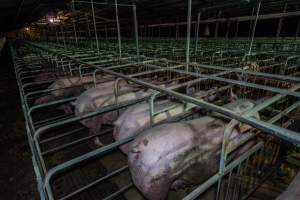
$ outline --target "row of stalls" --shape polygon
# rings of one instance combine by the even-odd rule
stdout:
[[[41,199],[57,200],[76,199],[121,199],[134,200],[147,199],[151,200],[166,199],[274,199],[284,191],[298,172],[297,149],[300,143],[299,127],[300,85],[299,69],[300,61],[300,40],[296,38],[255,38],[256,25],[260,15],[271,17],[260,12],[265,3],[260,1],[254,4],[250,37],[222,38],[199,38],[200,15],[194,23],[192,17],[193,2],[189,0],[185,11],[188,15],[186,38],[178,37],[177,28],[169,30],[177,37],[156,36],[148,37],[152,26],[139,26],[137,14],[139,6],[134,4],[72,1],[71,11],[63,16],[51,17],[24,29],[19,39],[10,44],[24,115],[28,139],[31,149]],[[131,32],[124,29],[129,23],[121,17],[129,14],[133,16]],[[277,199],[286,199],[285,195],[298,199],[295,193],[285,192]],[[195,37],[191,37],[191,25],[195,26]],[[292,191],[298,180],[296,179],[287,191]],[[110,14],[114,16],[114,20],[102,17]],[[280,17],[292,15],[288,12]]]

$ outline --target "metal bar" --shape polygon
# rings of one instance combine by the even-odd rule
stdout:
[[[284,18],[282,16],[279,20],[276,34],[276,38],[280,37],[282,27],[283,21]],[[287,1],[284,6],[283,13],[285,13],[287,8]]]
[[[76,44],[78,45],[77,33],[75,24],[75,20],[72,20],[73,24],[73,27],[75,39]]]
[[[198,46],[199,34],[200,24],[201,16],[201,12],[198,12],[197,19],[196,33],[195,36],[196,40],[195,38],[195,52],[194,53],[196,57],[197,54]]]
[[[236,23],[238,24],[236,24],[235,37],[239,36],[238,35],[239,29],[239,22],[238,19]]]
[[[256,15],[253,28],[252,32],[251,41],[249,48],[248,54],[250,55],[251,53],[254,40],[256,29],[257,22],[259,17],[259,14],[261,6],[261,0],[259,0],[257,8]]]
[[[218,173],[213,176],[199,186],[185,197],[184,196],[183,200],[194,200],[198,198],[201,194],[217,182],[220,178],[224,176],[239,165],[239,164],[243,162],[250,156],[257,151],[262,148],[263,144],[262,142],[261,142],[257,144],[248,151],[241,156],[237,159],[232,162],[228,165],[226,167],[223,174],[220,174]]]
[[[133,5],[132,10],[133,8],[133,12],[134,28],[134,33],[135,33],[134,35],[135,39],[136,51],[138,62],[140,61],[140,57],[139,42],[138,28],[138,24],[136,12],[136,5]]]
[[[205,19],[201,20],[200,24],[209,24],[217,22],[225,22],[229,20],[232,21],[237,21],[237,20],[241,22],[246,21],[255,20],[256,17],[254,16],[243,16],[239,17],[224,18],[212,19]],[[289,17],[291,17],[300,16],[300,11],[294,11],[292,12],[280,13],[264,14],[259,16],[258,19],[259,20],[263,20],[274,19],[284,17],[284,18]],[[188,23],[186,22],[180,22],[176,23],[169,23],[153,24],[147,25],[150,27],[158,27],[159,25],[162,26],[168,26],[185,25]],[[196,21],[192,21],[191,24],[195,24],[198,22]]]
[[[94,4],[93,0],[91,0],[91,5],[93,20],[94,26],[94,30],[96,42],[97,52],[99,56],[100,54],[100,52],[98,40],[98,35],[97,31],[96,22],[94,8]]]
[[[187,23],[187,31],[186,48],[186,69],[187,73],[189,71],[190,57],[190,45],[191,29],[191,20],[192,4],[192,0],[188,0],[188,6]]]
[[[218,37],[219,23],[219,21],[216,21],[215,27],[215,31],[214,36],[216,39]],[[221,11],[218,11],[217,18],[221,18],[220,17],[222,13]]]
[[[121,42],[120,24],[119,23],[118,8],[117,0],[113,1],[115,2],[115,12],[116,20],[117,30],[118,44],[119,56],[121,59],[122,55]]]
[[[295,37],[298,38],[300,30],[300,18],[298,21],[298,24],[296,32]]]
[[[89,22],[88,14],[86,14],[86,21],[88,33],[89,39],[91,36],[91,34]]]
[[[253,20],[254,20],[256,19],[254,18],[253,19],[252,21],[251,19],[250,22],[249,27],[248,38],[252,37],[251,36],[251,30],[253,29]],[[255,13],[255,7],[253,7],[252,10],[251,17],[254,17],[254,11]]]
[[[86,190],[106,180],[107,180],[112,177],[118,174],[123,172],[128,169],[128,166],[126,165],[122,167],[102,177],[96,180],[81,188],[77,190],[72,192],[65,196],[59,199],[60,200],[65,200],[69,199],[74,196],[85,191]]]
[[[62,25],[60,25],[60,28],[62,36],[64,47],[66,50],[66,44],[65,37],[63,31]]]

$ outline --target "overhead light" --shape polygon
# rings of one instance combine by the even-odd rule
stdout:
[[[48,21],[53,24],[58,23],[60,23],[60,19],[56,17],[48,17]]]
[[[26,27],[25,30],[28,31],[31,29],[28,27]]]

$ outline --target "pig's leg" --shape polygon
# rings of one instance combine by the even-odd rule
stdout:
[[[91,149],[96,149],[101,147],[105,145],[100,141],[99,137],[94,137],[93,140],[91,140],[88,144]],[[89,135],[94,135],[95,133],[95,132],[90,130]]]
[[[48,103],[52,101],[55,101],[55,98],[51,95],[48,95],[41,97],[37,99],[34,103],[36,105]]]
[[[73,110],[71,105],[69,104],[65,104],[61,105],[57,108],[62,110],[67,114],[73,114]]]
[[[94,140],[94,142],[97,147],[101,147],[105,145],[101,142],[99,137],[95,137]]]

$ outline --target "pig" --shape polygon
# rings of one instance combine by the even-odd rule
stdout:
[[[47,88],[52,90],[49,94],[39,98],[35,101],[35,104],[44,104],[52,101],[59,100],[65,98],[72,97],[76,97],[86,90],[94,86],[93,81],[93,77],[91,76],[81,77],[64,77],[60,78],[53,83]],[[99,84],[104,83],[104,82],[113,80],[113,76],[99,76],[101,75],[97,76],[97,80],[100,80],[100,83],[98,81],[97,84]],[[67,113],[68,113],[72,112],[69,105],[70,104],[61,106],[65,111]]]
[[[123,112],[120,116],[114,123],[114,127],[113,136],[116,141],[130,137],[143,130],[150,127],[150,110],[149,103],[142,103],[130,107]],[[169,108],[163,112],[162,112],[154,117],[154,123],[158,123],[168,119],[172,117],[178,116],[181,114],[189,112],[195,110],[195,106],[191,104],[187,104],[175,102],[168,100],[162,100],[164,101],[159,101],[155,103],[155,110],[163,110],[167,107]],[[217,94],[213,93],[208,95],[201,91],[193,94],[194,97],[199,98],[204,97],[205,100],[210,102],[215,100]],[[124,154],[128,153],[128,144],[123,144],[120,148]]]
[[[41,73],[35,76],[34,82],[41,82],[50,80],[54,80],[59,78],[59,75],[57,73],[51,72],[44,72],[42,73]]]
[[[113,105],[116,101],[114,91],[115,82],[113,81],[111,82],[107,82],[106,84],[102,84],[98,87],[87,90],[83,94],[79,96],[75,102],[75,116],[81,116],[88,113],[97,111],[106,106]],[[103,125],[112,125],[114,121],[116,121],[118,117],[124,110],[117,110],[85,119],[80,121],[84,126],[88,127],[93,134],[99,133]],[[151,89],[141,89],[141,87],[137,85],[120,82],[120,89],[118,98],[118,102],[123,102],[142,98],[151,95],[154,91]],[[170,83],[160,85],[163,87],[168,87],[176,83],[174,81]],[[99,140],[99,138],[95,138],[95,144],[98,146],[102,146],[102,144]]]
[[[276,200],[299,200],[300,198],[300,174],[299,172],[296,176],[285,191],[276,198]]]
[[[218,171],[220,155],[224,131],[227,123],[224,119],[210,116],[207,116],[189,121],[163,124],[147,130],[138,135],[130,145],[128,155],[128,164],[133,182],[146,198],[150,200],[165,200],[170,189],[176,189],[187,186],[196,185],[202,183]],[[227,163],[238,157],[254,145],[254,140],[246,143],[229,155]],[[236,100],[240,102],[239,106],[231,108],[232,110],[245,111],[253,108],[254,104],[244,103],[248,101],[242,100]],[[234,128],[229,138],[229,143],[234,143],[243,137],[238,128]]]
[[[115,81],[111,81],[102,84],[94,88],[92,88],[86,91],[79,96],[74,103],[75,107],[75,116],[81,116],[88,113],[94,112],[106,106],[112,105],[116,102],[114,91]],[[101,129],[103,124],[110,125],[117,119],[118,115],[118,110],[114,111],[92,117],[85,119],[81,120],[80,123],[89,128],[91,133],[94,134],[99,133]],[[120,88],[119,93],[121,94],[118,98],[118,102],[122,102],[135,99],[144,97],[151,94],[152,90],[141,90],[141,88],[136,85],[121,82],[119,86]],[[99,138],[95,138],[95,144],[102,147],[102,143],[99,140]]]

